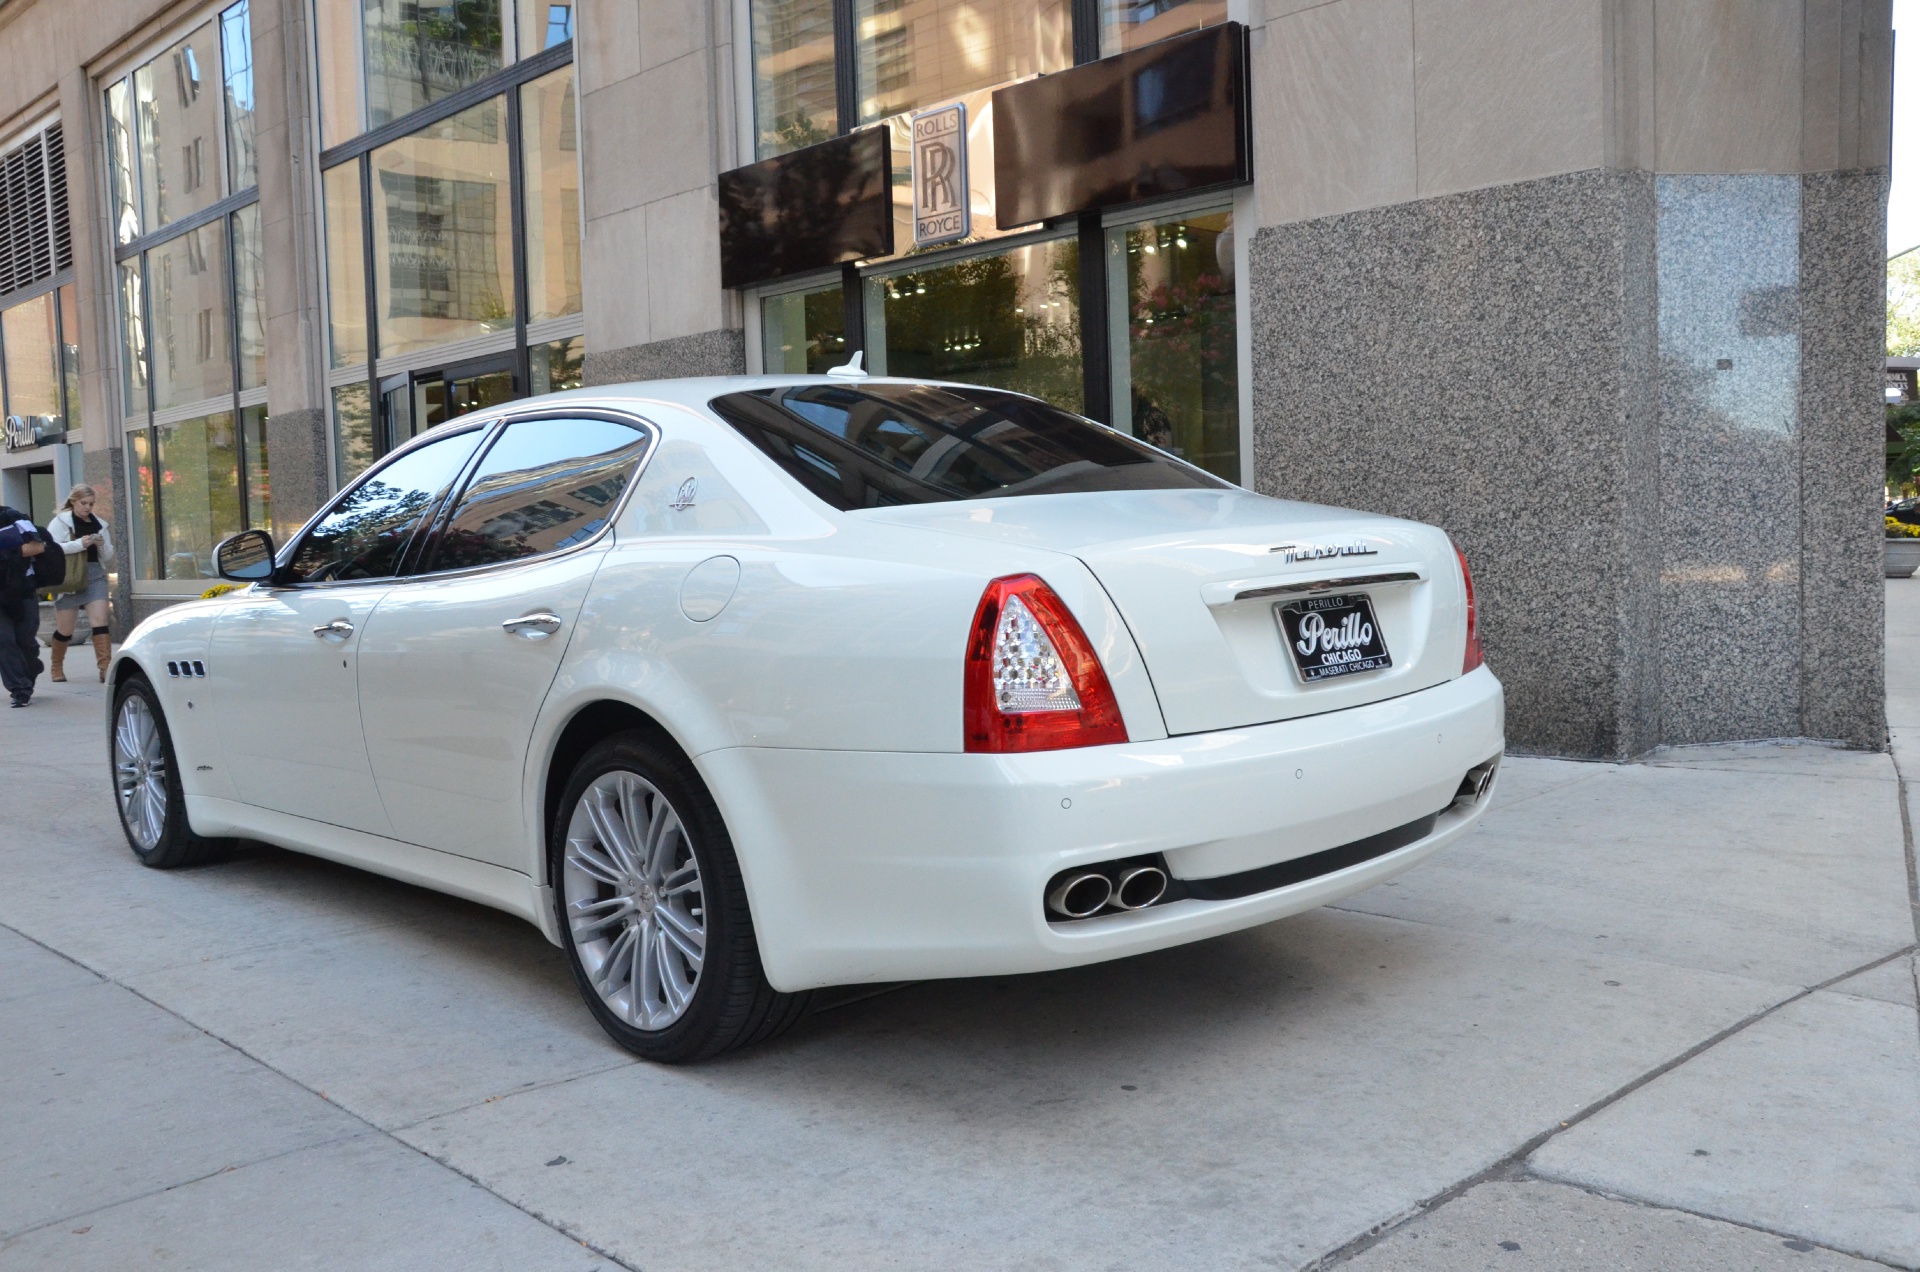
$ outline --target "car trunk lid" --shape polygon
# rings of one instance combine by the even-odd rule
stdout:
[[[1152,679],[1169,733],[1184,734],[1248,726],[1361,705],[1428,688],[1461,673],[1465,634],[1465,593],[1449,539],[1435,528],[1392,518],[1268,498],[1240,490],[1160,490],[1061,494],[936,503],[861,511],[859,517],[1074,554],[1092,570],[1124,617]],[[1306,673],[1289,653],[1279,611],[1284,607],[1323,608],[1326,620],[1294,634],[1310,644],[1373,625],[1390,665],[1312,680],[1321,651],[1308,651]],[[1331,600],[1365,596],[1373,621],[1356,605]]]

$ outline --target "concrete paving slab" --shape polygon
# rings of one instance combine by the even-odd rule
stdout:
[[[1796,740],[1662,747],[1643,759],[1640,763],[1659,767],[1718,768],[1736,771],[1763,769],[1771,773],[1788,773],[1806,776],[1884,780],[1890,776],[1884,752],[1849,749],[1832,745]]]
[[[1596,780],[1606,773],[1610,766],[1592,763],[1525,756],[1509,755],[1503,758],[1497,781],[1497,804],[1503,807],[1578,783]]]
[[[1920,1265],[1920,1065],[1920,1035],[1913,1012],[1903,1007],[1825,991],[1789,1005],[1548,1142],[1530,1159],[1530,1168],[1547,1177],[1799,1236],[1816,1243],[1910,1267]]]
[[[398,1132],[513,1201],[645,1268],[1297,1267],[1512,1151],[1513,1147],[1778,995],[1783,988],[1684,969],[1549,952],[1520,961],[1502,943],[1448,929],[1323,910],[1233,937],[1098,967],[1031,977],[921,984],[819,1016],[787,1041],[687,1070],[635,1066],[504,1098]],[[730,1220],[724,1229],[662,1228],[650,1219],[649,1197],[687,1194]]]
[[[463,1272],[587,1272],[616,1265],[447,1170],[386,1137],[371,1134],[278,1157],[51,1225],[0,1245],[0,1265],[12,1272],[118,1272],[138,1268],[177,1267],[203,1272],[298,1272],[459,1270]]]
[[[1798,1241],[1668,1209],[1654,1208],[1542,1181],[1482,1183],[1432,1212],[1393,1231],[1382,1242],[1337,1265],[1348,1272],[1663,1272],[1683,1268],[1691,1272],[1866,1272],[1880,1265]]]
[[[89,844],[66,863],[50,857],[29,871],[9,870],[14,885],[0,892],[0,922],[55,947],[103,975],[122,980],[150,971],[297,941],[356,933],[447,913],[459,903],[428,890],[397,884],[342,866],[264,846],[250,847],[233,860],[179,870],[157,871],[140,865],[123,846],[117,824],[109,830],[95,827]]]
[[[1914,955],[1906,955],[1830,987],[1832,992],[1885,1002],[1914,1009],[1920,1000],[1920,994],[1916,990],[1916,978],[1920,976],[1920,968]]]
[[[1803,775],[1757,766],[1750,771],[1644,765],[1608,768],[1599,780],[1566,786],[1549,797],[1492,807],[1478,832],[1399,879],[1339,903],[1344,908],[1497,935],[1523,949],[1592,950],[1808,987],[1914,942],[1896,783],[1886,756],[1867,756],[1882,775],[1872,780]]]
[[[0,1004],[42,993],[84,988],[99,983],[99,978],[70,960],[50,951],[9,929],[0,928]]]
[[[11,1234],[219,1171],[363,1131],[362,1123],[117,985],[103,984],[0,1003],[0,1197],[0,1235]]]
[[[192,1021],[382,1127],[399,1125],[536,1085],[636,1061],[606,1038],[581,1001],[563,955],[528,924],[477,905],[450,900],[412,923],[257,950],[131,977],[130,984]]]

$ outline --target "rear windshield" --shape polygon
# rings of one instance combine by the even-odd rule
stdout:
[[[739,392],[712,400],[711,406],[719,415],[821,499],[841,510],[1006,496],[1096,491],[1227,487],[1227,483],[1132,438],[1025,396],[984,388],[877,383],[856,385],[818,384]]]

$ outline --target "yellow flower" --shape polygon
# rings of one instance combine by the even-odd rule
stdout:
[[[237,590],[240,585],[228,582],[223,582],[211,586],[202,593],[200,599],[212,599]]]

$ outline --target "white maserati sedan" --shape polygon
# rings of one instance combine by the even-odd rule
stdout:
[[[587,1006],[615,1041],[655,1061],[689,1061],[772,1036],[795,1021],[820,986],[1055,970],[1242,930],[1346,896],[1401,872],[1467,830],[1484,811],[1503,746],[1503,689],[1482,661],[1467,563],[1443,531],[1417,523],[1258,496],[1106,427],[1009,391],[857,374],[699,379],[575,391],[459,418],[388,454],[280,548],[256,529],[219,545],[219,571],[245,588],[162,611],[137,627],[110,669],[110,750],[122,823],[136,857],[157,868],[204,860],[233,839],[263,840],[481,902],[525,918],[566,951]]]

